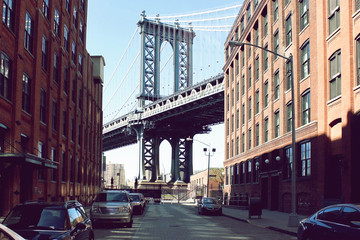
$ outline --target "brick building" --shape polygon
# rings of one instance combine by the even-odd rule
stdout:
[[[89,201],[100,186],[101,177],[102,137],[102,88],[104,59],[100,56],[90,57],[86,49],[87,0],[43,0],[39,1],[31,0],[0,0],[2,11],[2,21],[0,25],[0,52],[1,56],[0,79],[0,215],[6,214],[17,203],[29,200],[62,200],[77,199],[85,204]]]
[[[206,168],[206,170],[198,172],[190,176],[190,182],[188,185],[189,198],[203,197],[207,195],[207,187],[208,171]],[[214,197],[222,196],[222,190],[224,182],[223,181],[223,169],[221,168],[210,168],[209,177],[209,196]]]
[[[292,166],[296,163],[296,204],[298,213],[308,214],[324,205],[336,202],[360,202],[360,189],[357,185],[360,181],[360,0],[343,1],[277,0],[245,0],[225,44],[225,62],[224,70],[226,79],[225,94],[225,107],[226,151],[224,165],[225,177],[224,196],[227,203],[236,203],[241,196],[260,197],[264,208],[288,212],[291,210],[291,189]],[[250,45],[230,46],[229,41],[245,42],[257,45],[285,56],[293,58],[293,72],[290,61]],[[295,122],[296,143],[295,160],[292,159],[292,121]],[[293,74],[295,98],[292,102],[291,76],[288,72]],[[295,118],[292,120],[292,104],[295,104]]]

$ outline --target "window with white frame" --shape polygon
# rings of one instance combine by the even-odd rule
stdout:
[[[330,99],[332,99],[340,95],[341,95],[341,52],[342,51],[338,50],[331,56],[329,60],[330,80]]]
[[[305,142],[303,142],[300,144],[300,148],[301,172],[301,176],[305,177],[306,176],[310,176],[311,174],[311,142],[309,141]]]
[[[8,100],[11,100],[11,79],[12,63],[9,57],[3,52],[1,52],[0,72],[0,97],[2,97]]]
[[[301,60],[301,79],[305,78],[310,75],[310,45],[309,41],[306,41],[301,47],[301,56],[300,54]]]
[[[22,109],[28,113],[30,113],[31,99],[31,80],[29,76],[25,73],[23,73],[22,86]]]
[[[274,117],[274,132],[275,138],[279,137],[280,135],[280,114],[278,109],[276,112],[275,110]]]
[[[329,35],[333,33],[334,31],[340,27],[340,0],[328,0],[328,7],[329,31]]]
[[[288,133],[289,132],[292,130],[292,102],[289,102],[286,106],[287,123],[286,129]]]
[[[27,12],[26,11],[25,22],[25,28],[24,45],[25,49],[27,49],[31,54],[33,50],[33,21],[29,13]]]
[[[301,121],[302,125],[308,124],[310,121],[311,120],[310,115],[310,91],[308,90],[302,94],[301,97],[301,114],[302,112]]]
[[[302,31],[307,25],[308,27],[309,21],[309,0],[301,0],[300,3],[300,31]]]
[[[3,3],[3,11],[2,18],[3,22],[7,28],[8,28],[12,31],[14,31],[14,21],[15,23],[14,14],[14,1],[12,0],[4,0]]]

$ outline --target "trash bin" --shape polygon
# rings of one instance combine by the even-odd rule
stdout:
[[[262,212],[261,199],[259,198],[249,198],[248,218],[251,219],[252,216],[258,216],[258,218],[261,218]]]

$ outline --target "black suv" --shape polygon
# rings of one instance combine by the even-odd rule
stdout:
[[[10,228],[26,239],[85,239],[94,240],[94,234],[91,221],[86,214],[82,205],[76,201],[68,201],[66,202],[26,202],[18,205],[12,209],[3,222],[4,225]]]

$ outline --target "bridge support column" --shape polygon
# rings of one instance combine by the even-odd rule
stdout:
[[[177,138],[171,138],[170,142],[172,149],[171,175],[171,182],[174,182],[178,180],[182,180],[183,182],[188,183],[190,182],[190,174],[191,176],[193,172],[192,159],[192,141],[188,141],[184,138],[175,137]]]

